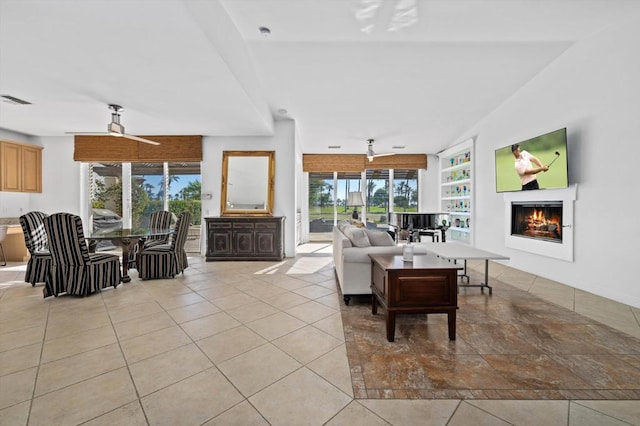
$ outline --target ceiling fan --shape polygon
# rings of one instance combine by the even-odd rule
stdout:
[[[373,149],[374,139],[368,139],[367,142],[368,142],[366,158],[371,162],[374,158],[378,157],[395,155],[396,154],[391,152],[389,153],[382,153],[376,154]]]
[[[112,111],[112,121],[107,126],[107,132],[64,132],[68,134],[81,135],[87,135],[102,136],[107,135],[117,137],[121,137],[153,145],[160,145],[160,143],[147,139],[125,133],[125,128],[120,122],[120,113],[124,109],[119,105],[111,104],[107,107]]]

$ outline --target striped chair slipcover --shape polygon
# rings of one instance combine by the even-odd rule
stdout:
[[[153,212],[150,216],[149,223],[149,230],[166,230],[170,228],[172,216],[169,211],[162,210]],[[170,234],[154,236],[146,237],[143,243],[143,248],[147,248],[155,245],[166,244],[170,242],[169,240]],[[139,251],[138,245],[135,245],[129,256],[129,268],[137,268],[137,259]]]
[[[84,237],[82,222],[79,216],[67,213],[56,213],[44,219],[44,226],[48,237],[49,247],[52,257],[51,271],[45,284],[44,298],[62,293],[85,296],[110,286],[116,287],[121,281],[122,276],[119,259],[117,255],[102,253],[94,253],[90,254]]]
[[[172,216],[170,212],[162,210],[164,211],[157,211],[152,213],[150,217],[149,228],[151,230],[165,230],[170,228]],[[170,233],[165,235],[157,236],[149,236],[144,243],[144,248],[152,247],[152,246],[169,243],[169,239]]]
[[[187,257],[184,249],[190,224],[191,216],[190,212],[183,212],[178,217],[176,223],[175,230],[169,243],[157,245],[143,249],[140,256],[140,264],[138,268],[140,278],[144,280],[149,279],[174,277],[178,274],[183,272],[188,266]]]
[[[48,215],[38,211],[32,211],[20,216],[19,220],[22,228],[25,240],[25,244],[30,254],[30,258],[27,265],[24,281],[31,283],[33,287],[38,282],[45,282],[51,266],[51,255],[48,248],[48,241],[43,221]]]

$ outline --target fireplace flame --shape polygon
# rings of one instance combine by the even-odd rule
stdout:
[[[561,225],[559,220],[556,216],[549,218],[545,217],[544,209],[538,209],[534,208],[532,213],[526,220],[528,225],[528,229],[535,230],[545,230],[554,231],[560,234]]]

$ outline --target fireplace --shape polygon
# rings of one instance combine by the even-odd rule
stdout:
[[[521,237],[530,238],[559,243],[562,243],[562,223],[563,205],[562,201],[546,201],[542,202],[511,202],[511,235]]]
[[[505,246],[526,252],[568,261],[573,261],[574,203],[577,198],[577,185],[572,185],[567,188],[530,191],[517,191],[504,194],[504,224]]]

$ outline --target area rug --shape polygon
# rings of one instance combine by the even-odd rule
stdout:
[[[494,279],[492,296],[475,288],[461,288],[458,296],[457,333],[455,342],[448,339],[447,316],[443,314],[397,315],[395,342],[386,341],[384,310],[379,307],[377,315],[372,315],[370,296],[352,297],[349,306],[342,305],[341,310],[354,394],[356,398],[411,399],[583,399],[597,400],[640,399],[640,340]]]

